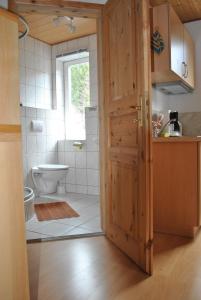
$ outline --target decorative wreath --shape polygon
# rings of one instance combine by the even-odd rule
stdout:
[[[156,32],[153,32],[151,40],[151,46],[153,50],[154,51],[158,54],[161,54],[165,47],[165,45],[162,37],[158,30],[154,31]]]

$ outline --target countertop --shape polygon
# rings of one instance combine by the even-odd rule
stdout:
[[[166,137],[168,138],[163,137],[153,138],[152,141],[155,142],[168,142],[166,143],[174,142],[201,142],[201,136],[193,137],[185,136],[181,136],[183,137]]]

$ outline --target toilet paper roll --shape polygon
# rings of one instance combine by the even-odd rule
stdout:
[[[32,120],[31,123],[31,127],[33,132],[43,132],[44,124],[44,122],[39,120]]]

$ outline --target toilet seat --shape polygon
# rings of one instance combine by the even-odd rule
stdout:
[[[32,198],[34,194],[32,189],[28,187],[24,187],[24,201],[28,200]]]
[[[69,169],[69,166],[65,165],[51,164],[46,164],[42,165],[39,165],[38,168],[39,170],[50,171],[66,170]]]

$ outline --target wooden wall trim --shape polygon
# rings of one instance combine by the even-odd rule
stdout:
[[[21,133],[21,126],[19,125],[13,125],[7,124],[9,125],[5,124],[0,124],[0,133]]]
[[[18,22],[18,16],[17,15],[13,13],[8,11],[8,10],[1,8],[0,9],[0,16],[4,16],[12,20],[13,21]]]
[[[86,3],[77,1],[53,0],[34,0],[36,1],[28,0],[10,0],[9,3],[9,10],[15,12],[20,13],[29,13],[33,14],[35,13],[39,14],[58,15],[65,15],[77,17],[82,17],[95,18],[99,17],[101,11],[103,6],[102,4]]]

